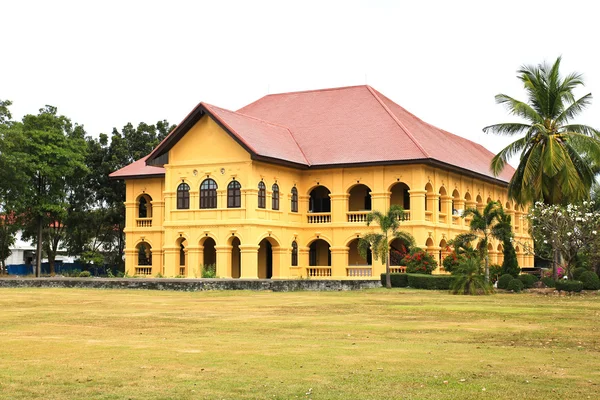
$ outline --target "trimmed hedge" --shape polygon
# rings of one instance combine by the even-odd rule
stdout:
[[[524,288],[524,284],[521,279],[514,278],[508,283],[507,290],[512,291],[516,293],[520,293],[523,289]]]
[[[391,283],[392,287],[407,287],[408,285],[408,278],[406,273],[391,273],[390,276]],[[381,277],[381,283],[384,288],[386,285],[386,274],[382,272]]]
[[[541,279],[545,286],[549,288],[553,288],[557,285],[552,277],[544,277]]]
[[[582,274],[588,271],[588,269],[584,267],[578,267],[574,269],[572,274],[573,276],[573,280],[581,280],[580,278]]]
[[[436,275],[414,274],[408,274],[408,286],[412,288],[420,289],[435,290],[450,290],[452,284],[455,278],[454,276],[448,275]]]
[[[579,279],[582,283],[583,285],[583,289],[588,290],[599,290],[600,288],[600,279],[596,273],[592,271],[586,271],[580,275]]]
[[[454,280],[454,276],[448,275],[431,275],[419,274],[397,273],[390,274],[392,287],[409,287],[417,289],[438,290],[450,290],[451,285]],[[385,273],[381,273],[381,283],[385,288],[385,281],[386,277]]]
[[[561,290],[559,291],[577,292],[581,292],[582,289],[583,291],[583,284],[581,281],[573,280],[567,280],[561,279],[557,281],[556,282],[556,289]]]
[[[538,279],[536,276],[529,274],[522,274],[518,276],[518,279],[523,283],[524,287],[525,288],[530,289],[528,288],[533,288],[534,283],[538,281]]]
[[[498,279],[497,284],[497,288],[500,289],[507,289],[508,287],[509,282],[514,279],[516,279],[510,274],[504,274]]]

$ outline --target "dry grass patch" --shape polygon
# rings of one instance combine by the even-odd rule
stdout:
[[[503,399],[526,398],[565,399],[597,398],[600,382],[597,361],[599,355],[600,301],[598,297],[553,297],[503,294],[481,297],[454,296],[439,292],[407,290],[376,290],[328,293],[208,292],[193,293],[145,291],[51,289],[1,289],[0,294],[0,398],[15,399],[62,399],[81,398],[104,399],[291,399],[410,398],[447,399]]]

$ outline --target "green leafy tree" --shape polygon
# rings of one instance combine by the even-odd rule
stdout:
[[[44,229],[55,223],[63,221],[67,213],[68,198],[73,179],[81,179],[87,171],[84,161],[86,151],[84,138],[85,132],[82,126],[72,124],[68,118],[58,115],[56,107],[46,106],[36,115],[26,115],[20,123],[13,124],[10,130],[10,151],[4,154],[10,173],[17,184],[14,188],[15,208],[25,219],[26,232],[36,232],[32,235],[37,246],[36,257],[36,276],[40,275]]]
[[[404,210],[399,205],[392,205],[386,214],[377,211],[373,211],[367,214],[366,221],[367,227],[376,222],[380,228],[380,233],[369,233],[360,238],[358,245],[359,254],[365,259],[369,251],[372,251],[374,260],[380,259],[386,264],[386,287],[391,288],[389,255],[390,251],[390,243],[396,239],[400,239],[412,246],[415,242],[413,237],[408,232],[400,231],[400,222],[404,217]]]
[[[479,250],[484,261],[485,269],[485,281],[489,283],[489,261],[488,244],[493,235],[492,230],[492,226],[496,221],[501,210],[501,205],[495,201],[490,201],[486,206],[482,212],[474,208],[466,209],[463,214],[463,218],[470,216],[472,216],[471,221],[469,223],[470,230],[474,233],[480,235]]]
[[[515,249],[513,244],[514,236],[512,229],[512,225],[511,216],[505,212],[501,205],[499,205],[496,218],[496,223],[492,229],[492,236],[502,241],[503,249],[503,260],[501,274],[510,274],[516,278],[520,273],[520,269]]]
[[[547,204],[562,204],[581,201],[589,197],[589,192],[594,180],[594,166],[586,161],[586,157],[598,163],[600,159],[600,148],[599,131],[589,126],[572,122],[590,103],[592,97],[590,93],[576,99],[574,93],[576,89],[584,84],[581,74],[575,73],[562,77],[559,72],[561,57],[551,65],[523,66],[518,72],[518,78],[522,81],[528,97],[526,102],[520,101],[504,94],[497,94],[495,102],[505,105],[511,114],[521,118],[524,122],[502,123],[484,127],[483,132],[514,136],[522,136],[498,153],[491,162],[491,168],[495,175],[499,174],[513,155],[520,154],[520,161],[508,187],[508,195],[519,204],[525,204],[541,201]]]

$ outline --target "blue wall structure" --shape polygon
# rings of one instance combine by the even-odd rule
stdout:
[[[55,263],[55,274],[59,275],[64,274],[71,274],[75,271],[89,271],[94,276],[105,276],[110,268],[108,265],[101,266],[93,265],[87,265],[79,263]],[[7,271],[9,275],[16,275],[23,276],[34,275],[34,265],[19,264],[21,265],[7,265]],[[50,268],[49,263],[42,263],[41,267],[42,271],[41,270],[42,275],[46,275],[50,274]]]

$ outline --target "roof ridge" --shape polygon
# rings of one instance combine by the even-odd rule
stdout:
[[[297,141],[294,135],[290,129],[286,126],[268,121],[257,117],[246,114],[241,112],[228,110],[217,106],[208,105],[213,108],[216,108],[248,118],[267,124],[281,128],[287,130],[291,137],[294,142],[298,148],[307,164],[307,165],[311,165],[302,148]]]
[[[416,139],[404,125],[383,102],[379,96],[374,92],[376,92],[370,85],[365,85],[371,94],[378,102],[382,107],[399,126],[406,134],[411,140],[421,151],[424,156],[428,158],[432,158]]]
[[[329,88],[321,89],[316,89],[296,91],[291,91],[278,93],[274,93],[265,95],[258,99],[240,108],[237,112],[242,109],[249,107],[267,97],[280,96],[284,95],[309,93],[322,92],[342,90],[357,88],[362,87],[366,87],[369,85],[354,85],[352,86],[346,86]]]

